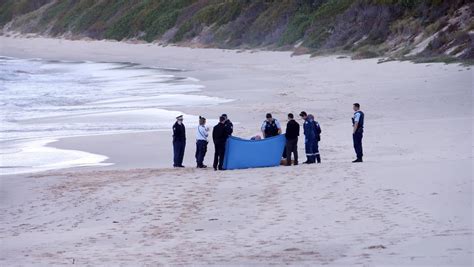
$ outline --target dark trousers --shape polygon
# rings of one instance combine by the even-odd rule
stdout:
[[[204,158],[206,154],[207,150],[207,146],[208,142],[204,140],[197,140],[196,145],[196,151],[195,155],[197,164],[198,167],[202,167],[204,164],[203,165]]]
[[[314,147],[315,149],[314,143],[317,141],[313,140],[306,140],[305,145],[305,151],[308,163],[314,163],[315,161],[315,156]]]
[[[185,141],[173,141],[174,159],[174,167],[182,166],[184,155],[186,143]]]
[[[287,140],[286,143],[286,155],[287,165],[291,165],[291,155],[293,152],[294,158],[294,163],[297,164],[298,164],[298,153],[297,148],[298,138],[294,138],[296,139]]]
[[[319,142],[318,140],[314,140],[313,143],[313,148],[312,150],[314,154],[313,158],[312,159],[314,164],[315,158],[319,164],[321,161],[319,150]]]
[[[357,131],[357,132],[353,134],[353,141],[354,147],[357,157],[357,159],[362,159],[363,155],[362,140],[363,136],[363,132]]]
[[[215,170],[216,169],[222,170],[223,168],[224,159],[225,151],[225,143],[223,144],[215,144],[215,150],[213,166]]]

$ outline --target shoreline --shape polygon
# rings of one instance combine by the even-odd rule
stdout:
[[[197,78],[200,85],[205,86],[202,90],[192,94],[234,99],[232,102],[206,107],[187,107],[167,106],[166,110],[179,110],[187,114],[196,115],[202,115],[209,119],[217,118],[222,113],[230,114],[231,120],[241,122],[236,128],[236,134],[244,137],[250,137],[259,132],[259,126],[265,113],[271,112],[284,123],[287,111],[278,105],[280,101],[297,103],[305,98],[298,95],[292,95],[291,89],[302,92],[310,84],[293,79],[289,81],[284,78],[293,76],[284,71],[267,67],[270,62],[267,57],[273,58],[286,64],[317,65],[326,62],[333,64],[337,62],[357,66],[377,65],[378,59],[356,60],[335,56],[321,56],[313,58],[308,55],[292,56],[289,51],[252,51],[224,50],[213,48],[203,49],[173,46],[165,47],[154,44],[139,44],[103,41],[93,41],[39,38],[11,38],[0,36],[0,40],[8,40],[3,45],[1,52],[8,52],[10,56],[18,57],[21,51],[23,58],[28,57],[32,58],[37,57],[47,60],[95,60],[95,62],[128,62],[146,67],[157,67],[157,59],[159,67],[184,70],[183,74],[187,77]],[[49,146],[61,149],[70,149],[91,152],[94,142],[94,136],[85,137],[65,137]],[[188,120],[184,122],[188,127],[188,141],[185,160],[188,166],[194,166],[194,135],[192,131],[196,123]],[[160,133],[160,138],[147,145],[163,148],[166,152],[157,157],[157,161],[162,162],[170,161],[172,154],[171,145],[162,141],[170,137]],[[87,51],[94,51],[93,54],[84,53],[80,55],[74,55],[63,50],[53,54],[48,45],[57,45],[78,46],[74,50],[84,45]],[[98,154],[108,157],[107,163],[113,163],[109,158],[120,158],[121,163],[127,158],[120,155],[115,150],[104,147]],[[324,112],[325,124],[337,124],[334,119],[341,120],[341,114],[335,115],[318,108],[317,113]],[[439,64],[419,64],[428,67],[435,65],[438,69],[457,68],[461,71],[469,71],[470,67],[459,65],[446,66]],[[32,47],[16,47],[8,46],[10,42],[15,45],[22,40],[35,41],[39,44]],[[152,164],[154,160],[146,158],[147,165],[140,163],[136,166],[152,166],[167,167],[164,163]],[[157,55],[151,58],[141,55],[142,48],[151,51],[158,51]],[[255,79],[253,72],[258,71],[262,77],[274,76],[276,80],[266,79]],[[140,55],[135,58],[131,56],[124,59],[122,51],[127,51],[134,54],[139,51]],[[407,65],[420,68],[412,63],[395,61],[384,64]],[[299,109],[306,110],[312,110],[307,107],[314,106],[314,99],[307,99],[311,101]],[[128,140],[129,133],[123,133],[124,138],[111,137],[117,141]],[[299,146],[299,155],[304,155],[303,144],[300,139]],[[209,146],[210,150],[207,156],[208,161],[212,156],[213,147],[211,142]],[[235,77],[227,75],[229,68],[239,75]],[[260,99],[265,99],[267,94],[271,105],[265,105]],[[151,153],[151,149],[147,149],[151,157],[156,157],[156,153]],[[351,84],[343,81],[337,87]],[[295,70],[300,73],[305,67],[300,67]],[[354,95],[343,92],[342,97]],[[188,58],[195,58],[189,65]],[[260,118],[256,115],[256,111],[262,114]],[[257,108],[263,104],[268,108]],[[243,109],[251,112],[242,114]],[[86,146],[78,140],[85,140]],[[350,151],[350,143],[345,148]],[[259,65],[252,65],[246,62],[251,62]],[[350,106],[352,102],[348,101],[346,105]],[[134,167],[128,163],[124,166]],[[221,77],[217,81],[214,77]],[[222,86],[229,87],[222,90]],[[329,111],[336,111],[330,107]],[[332,81],[327,84],[331,87]],[[239,64],[232,65],[234,61]],[[109,51],[109,46],[114,48]],[[298,90],[298,85],[303,88]],[[151,137],[143,132],[146,137]],[[328,100],[335,97],[331,96]]]
[[[19,157],[15,155],[5,157],[6,163],[0,175],[31,174],[55,169],[76,168],[83,166],[92,167],[101,167],[105,165],[113,164],[104,153],[91,153],[90,149],[67,148],[61,148],[49,143],[63,143],[59,139],[77,138],[84,137],[92,137],[100,135],[110,135],[136,133],[138,132],[145,133],[151,130],[136,130],[132,129],[128,131],[116,132],[112,131],[110,132],[74,133],[61,135],[54,137],[55,141],[50,137],[38,135],[37,138],[28,137],[15,139],[17,143],[21,139],[22,146],[15,146],[10,143],[5,143],[5,149],[35,152],[39,157],[43,156],[47,159],[41,164],[35,165],[30,158],[26,161],[28,165],[17,166],[14,159]],[[141,103],[146,106],[137,106],[136,110],[128,110],[129,113],[140,112],[147,116],[154,115],[160,124],[150,128],[158,128],[152,131],[166,131],[161,121],[170,117],[170,113],[182,113],[175,110],[184,106],[189,102],[189,106],[197,106],[193,103],[203,103],[207,101],[209,105],[215,106],[234,101],[231,99],[223,99],[208,97],[201,90],[202,86],[198,84],[199,80],[188,76],[183,77],[193,83],[183,85],[193,88],[183,89],[178,88],[178,92],[165,92],[150,100],[155,99],[155,103],[162,103],[156,110],[147,106],[152,102]],[[57,120],[62,121],[66,121],[63,117],[78,116],[96,115],[103,116],[107,120],[111,116],[127,116],[119,111],[116,115],[112,112],[106,111],[102,113],[93,111],[92,113],[82,113],[70,115],[66,114],[58,114],[55,116],[40,117],[35,123],[46,121],[46,123]],[[35,61],[63,64],[70,63],[78,63],[99,64],[103,63],[118,64],[125,64],[114,61],[103,62],[89,61],[77,61],[51,60],[34,57]],[[121,101],[132,101],[131,105],[136,105],[133,101],[143,101],[143,97],[125,97],[113,98],[91,103],[94,104],[121,103]],[[170,86],[177,85],[172,82],[181,78],[182,73],[174,74]],[[131,63],[126,65],[134,64],[140,69],[152,68],[152,66],[147,66],[136,63]],[[50,155],[62,155],[63,160],[57,159],[54,160]],[[166,76],[171,68],[167,68],[165,72],[161,71],[160,75]],[[22,120],[22,122],[27,124],[36,119]],[[188,119],[197,118],[197,116],[186,114]],[[2,57],[14,60],[20,59],[7,56]],[[179,97],[184,98],[184,103],[180,103]],[[26,166],[31,166],[31,170],[25,170]],[[27,62],[33,59],[27,57]],[[209,119],[211,123],[215,121],[214,119]],[[164,111],[165,115],[161,115]]]

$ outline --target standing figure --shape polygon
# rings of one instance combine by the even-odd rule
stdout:
[[[272,114],[268,113],[266,115],[266,120],[262,123],[261,130],[264,137],[265,138],[267,138],[279,135],[280,133],[281,135],[281,126],[278,120],[273,118],[272,119]]]
[[[221,116],[219,119],[219,123],[213,128],[213,134],[212,134],[215,147],[215,150],[213,166],[214,170],[223,170],[223,167],[225,151],[226,142],[229,136],[229,134],[225,126],[225,117]]]
[[[299,123],[294,120],[294,116],[291,112],[288,115],[288,121],[285,135],[286,139],[286,154],[287,166],[291,166],[291,155],[293,152],[294,158],[294,165],[298,165],[298,153],[297,148],[298,138],[300,130],[300,126]]]
[[[313,143],[313,148],[312,150],[314,153],[317,163],[321,163],[321,159],[319,151],[319,141],[321,140],[320,137],[322,131],[319,123],[317,122],[312,114],[309,114],[308,117],[313,121],[314,125],[315,135],[315,139]]]
[[[186,143],[186,138],[185,127],[183,123],[183,115],[176,117],[176,121],[177,120],[173,126],[173,139],[174,161],[174,165],[172,165],[176,168],[184,168],[183,164],[182,166],[183,161]]]
[[[353,109],[355,112],[352,118],[353,132],[353,143],[357,158],[352,163],[363,162],[362,158],[363,156],[362,140],[363,136],[364,120],[364,114],[360,109],[360,104],[358,103],[354,103],[353,105]]]
[[[196,153],[195,155],[197,164],[197,168],[207,168],[207,166],[203,164],[203,163],[207,150],[208,141],[209,129],[206,125],[206,120],[205,118],[200,116],[199,119],[199,124],[197,128],[196,137]]]
[[[303,163],[306,164],[310,164],[315,163],[315,157],[314,144],[316,139],[315,130],[315,126],[314,122],[311,118],[305,111],[300,112],[300,116],[304,121],[303,127],[304,131],[305,139],[305,149],[307,160]]]

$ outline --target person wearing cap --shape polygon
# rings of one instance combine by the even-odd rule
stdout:
[[[197,128],[196,139],[196,151],[195,155],[197,164],[197,168],[207,168],[207,166],[203,164],[204,158],[206,154],[207,150],[208,140],[208,135],[209,129],[206,125],[206,119],[203,117],[199,116],[199,124]]]
[[[320,126],[318,122],[317,122],[312,114],[308,114],[308,118],[313,122],[314,126],[315,136],[315,140],[313,141],[312,150],[314,152],[314,156],[318,164],[321,163],[321,159],[319,151],[319,141],[321,140],[320,137],[322,131]]]
[[[183,161],[186,143],[186,138],[185,127],[183,123],[183,115],[179,115],[181,116],[176,117],[176,121],[172,128],[173,130],[173,139],[174,161],[174,165],[172,165],[176,168],[183,168],[184,166],[182,165]]]
[[[316,138],[315,133],[315,125],[313,121],[307,114],[304,110],[299,115],[304,121],[303,126],[305,138],[305,149],[307,160],[303,163],[306,164],[310,164],[315,163],[315,159],[314,144]]]
[[[213,166],[214,170],[223,170],[224,157],[225,153],[225,148],[226,142],[229,136],[229,133],[225,126],[226,117],[222,116],[219,118],[219,122],[213,129],[213,134],[212,134],[215,147],[215,150]]]
[[[363,156],[362,140],[363,136],[364,128],[364,114],[360,109],[360,104],[358,103],[354,103],[353,106],[354,114],[352,118],[353,131],[353,143],[357,158],[353,161],[352,162],[354,163],[363,162],[362,158]]]
[[[298,153],[297,148],[298,138],[300,131],[300,127],[299,123],[294,120],[294,116],[291,112],[288,115],[288,121],[286,129],[285,138],[286,136],[286,158],[287,166],[291,166],[291,155],[293,152],[294,158],[294,165],[298,165]]]
[[[227,114],[222,114],[221,116],[225,118],[225,124],[224,122],[225,128],[226,130],[228,135],[231,136],[233,133],[233,123],[228,118]]]
[[[280,133],[281,135],[281,126],[278,120],[273,118],[272,119],[272,114],[268,113],[266,115],[266,120],[264,121],[263,122],[261,126],[261,130],[264,138],[267,138],[279,135]]]

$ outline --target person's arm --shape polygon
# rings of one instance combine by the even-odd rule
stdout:
[[[266,122],[265,121],[262,123],[261,130],[263,138],[266,138],[265,134],[265,130]]]
[[[278,134],[281,134],[282,132],[281,126],[278,120],[276,120],[276,124],[278,129]]]
[[[358,128],[358,124],[360,119],[360,114],[358,113],[357,112],[354,116],[353,134],[355,134]]]

